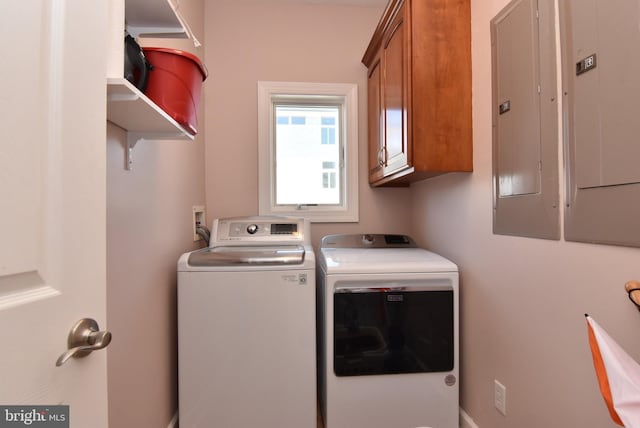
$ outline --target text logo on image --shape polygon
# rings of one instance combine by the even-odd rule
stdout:
[[[52,405],[50,406],[0,406],[0,428],[15,428],[20,427],[43,428],[69,428],[69,405]]]

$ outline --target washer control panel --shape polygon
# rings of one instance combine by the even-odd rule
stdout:
[[[228,245],[231,243],[243,243],[243,245],[254,243],[258,246],[261,242],[265,244],[272,243],[286,243],[303,244],[305,241],[305,220],[301,219],[284,217],[248,217],[244,218],[237,218],[219,219],[215,220],[213,225],[211,246],[220,245]]]
[[[279,235],[287,235],[296,236],[298,233],[298,224],[294,222],[279,223],[261,222],[252,223],[240,222],[232,222],[229,226],[229,236],[233,237],[252,236]]]

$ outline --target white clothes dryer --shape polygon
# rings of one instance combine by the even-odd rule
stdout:
[[[319,391],[325,428],[413,428],[418,427],[457,428],[459,420],[458,356],[458,269],[454,263],[438,255],[417,247],[412,239],[403,235],[332,235],[323,238],[318,260]]]
[[[309,223],[301,219],[270,217],[247,217],[214,220],[209,247],[182,255],[178,262],[178,317],[179,415],[181,428],[286,428],[315,428],[317,421],[315,307],[315,256],[310,243]]]

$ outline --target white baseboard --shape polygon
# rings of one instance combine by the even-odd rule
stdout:
[[[178,428],[178,412],[176,409],[176,412],[173,417],[169,423],[168,428]]]
[[[460,428],[479,428],[478,426],[468,414],[461,408],[460,409]]]
[[[460,407],[460,428],[480,428],[475,423],[471,417]],[[173,417],[168,426],[168,428],[178,428],[178,412],[177,410]]]

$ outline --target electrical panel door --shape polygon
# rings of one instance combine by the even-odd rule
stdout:
[[[638,2],[614,0],[581,0],[571,9],[572,21],[572,34],[571,67],[566,69],[573,81],[573,111],[575,147],[575,180],[578,188],[585,188],[640,183],[640,144],[638,140],[640,135],[640,40]]]
[[[559,239],[557,118],[554,8],[552,0],[513,0],[491,21],[493,112],[493,141],[494,233],[552,239]]]
[[[640,214],[640,142],[640,54],[640,3],[626,0],[567,0],[560,3],[563,49],[563,78],[566,127],[566,166],[567,170],[566,193],[565,238],[569,240],[635,246],[640,246],[640,228],[636,227]]]

